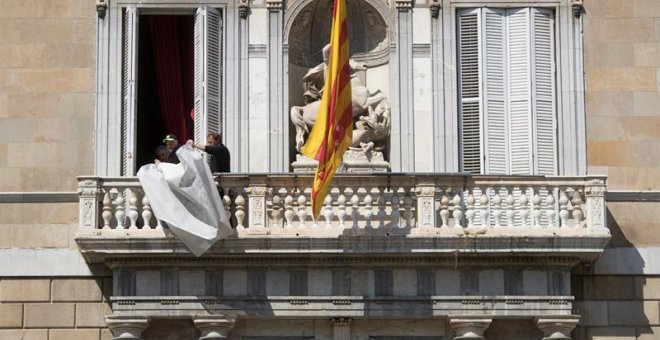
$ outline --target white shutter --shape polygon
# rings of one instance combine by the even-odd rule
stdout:
[[[127,176],[131,176],[135,175],[135,155],[136,133],[137,91],[137,62],[138,18],[137,9],[135,5],[130,5],[125,8],[123,15],[123,31],[122,42],[123,46],[122,65],[122,136],[121,140],[122,144],[122,175]]]
[[[462,144],[462,170],[471,173],[480,174],[482,169],[481,162],[482,157],[481,146],[480,92],[479,45],[479,10],[459,11],[458,20],[459,68],[460,111]]]
[[[508,142],[507,137],[508,125],[506,99],[506,77],[505,22],[504,10],[484,8],[482,23],[484,28],[482,33],[484,44],[482,52],[482,58],[484,73],[484,110],[483,114],[484,124],[484,129],[486,169],[486,174],[506,174],[508,169]]]
[[[196,13],[194,27],[194,43],[195,63],[194,67],[195,115],[195,143],[205,144],[206,136],[209,132],[218,132],[220,127],[221,89],[221,15],[219,10],[207,6],[199,8]]]
[[[533,101],[533,116],[536,122],[535,127],[535,142],[536,165],[535,173],[542,175],[553,175],[557,174],[556,138],[555,89],[554,40],[554,19],[552,10],[542,9],[532,9],[532,26],[533,30],[532,39],[533,57],[532,70],[534,70],[533,79],[534,88]]]
[[[509,110],[510,134],[509,138],[510,164],[509,174],[533,174],[531,115],[531,81],[530,58],[529,8],[507,10],[508,57],[509,73]]]

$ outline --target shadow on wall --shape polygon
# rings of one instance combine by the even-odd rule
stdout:
[[[607,248],[596,261],[574,268],[571,281],[572,294],[575,296],[574,313],[582,316],[580,323],[573,333],[573,338],[577,340],[586,339],[603,336],[612,336],[635,337],[646,334],[654,334],[649,325],[650,321],[645,314],[644,289],[647,280],[643,274],[645,265],[644,260],[639,251],[628,239],[618,223],[614,215],[607,208],[607,219],[612,238]],[[658,308],[655,303],[656,314]]]

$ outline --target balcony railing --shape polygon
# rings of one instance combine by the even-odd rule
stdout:
[[[605,218],[605,177],[489,176],[472,176],[460,174],[409,174],[340,175],[335,177],[331,192],[326,198],[318,220],[314,221],[311,213],[310,192],[311,176],[291,175],[251,175],[229,174],[217,177],[218,185],[224,192],[223,203],[238,237],[317,237],[334,238],[344,235],[403,235],[426,236],[461,235],[513,236],[556,235],[574,236],[609,235]],[[136,177],[79,177],[80,214],[80,235],[162,235],[164,227],[153,214],[149,201]]]

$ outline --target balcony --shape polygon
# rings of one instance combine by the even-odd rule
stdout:
[[[339,175],[335,177],[331,192],[326,198],[318,222],[311,217],[310,190],[311,176],[288,174],[228,174],[217,178],[218,186],[224,190],[223,204],[236,231],[233,237],[219,242],[202,258],[260,257],[271,261],[291,261],[303,257],[327,258],[376,257],[393,261],[400,259],[444,258],[451,261],[477,257],[495,259],[514,257],[538,258],[546,263],[553,259],[575,263],[593,260],[601,253],[610,237],[605,218],[605,177],[489,176],[471,176],[463,174],[407,174]],[[192,258],[191,253],[158,221],[136,177],[79,177],[80,208],[77,241],[83,256],[91,263],[106,263],[123,259],[158,258]]]

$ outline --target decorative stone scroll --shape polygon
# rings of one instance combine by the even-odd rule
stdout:
[[[484,334],[492,322],[492,318],[488,317],[465,315],[459,315],[455,316],[450,316],[449,322],[456,335],[453,339],[456,340],[486,340]]]
[[[228,339],[230,331],[234,328],[236,319],[233,317],[222,315],[199,315],[194,317],[193,321],[195,326],[201,332],[200,340],[211,340]]]
[[[147,328],[149,321],[149,317],[131,316],[122,316],[110,315],[106,317],[106,323],[113,335],[113,339],[120,340],[137,340],[142,339],[142,333]]]
[[[578,324],[580,316],[574,315],[570,315],[566,316],[558,316],[536,317],[534,321],[538,328],[543,332],[544,336],[542,340],[573,340],[570,336],[571,332]]]

